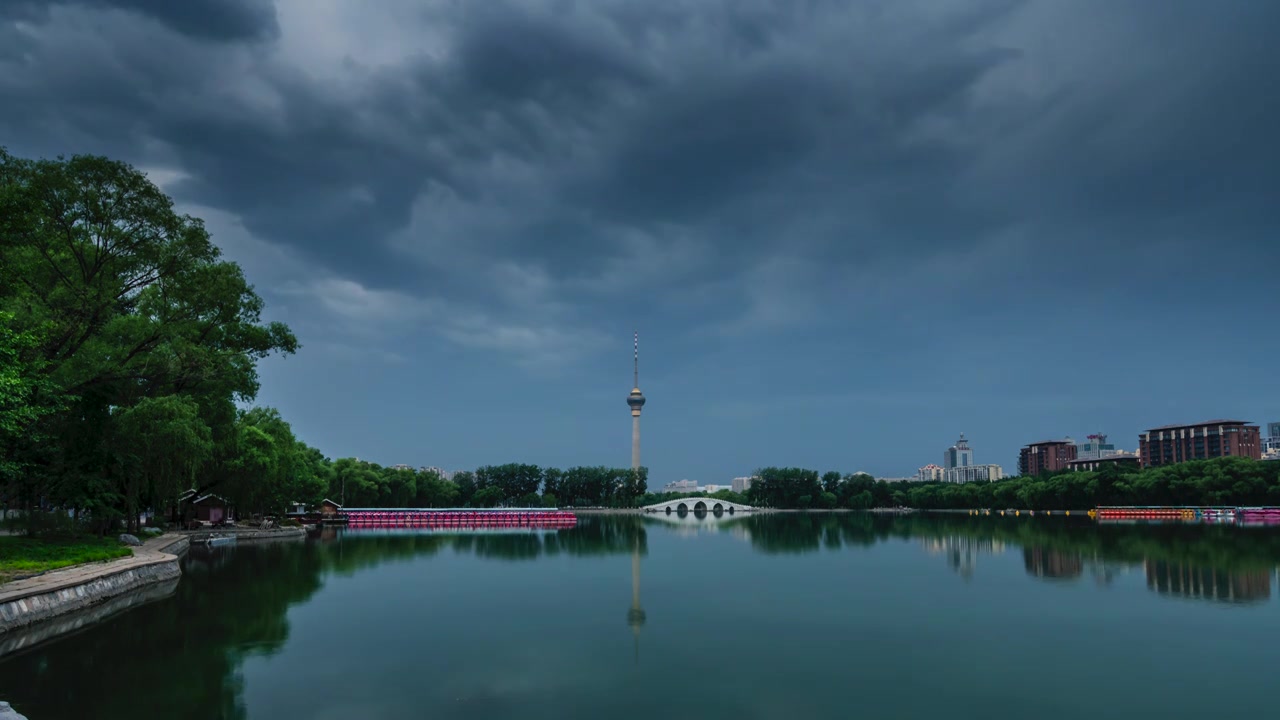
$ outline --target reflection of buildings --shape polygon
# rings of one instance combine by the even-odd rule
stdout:
[[[1131,563],[1108,560],[1095,553],[1092,559],[1086,562],[1091,575],[1098,586],[1110,586],[1116,578],[1129,572],[1131,567]]]
[[[1061,579],[1067,579],[1079,577],[1083,572],[1083,559],[1078,552],[1056,550],[1038,546],[1023,548],[1025,570],[1034,577]]]
[[[926,551],[932,554],[940,554],[945,556],[948,565],[965,579],[971,578],[975,569],[978,556],[982,554],[995,555],[1002,553],[1005,547],[1002,542],[988,538],[976,538],[965,536],[948,536],[922,539],[922,544]]]
[[[1190,598],[1231,602],[1254,602],[1269,599],[1271,592],[1270,573],[1266,571],[1233,572],[1187,565],[1183,563],[1148,559],[1144,564],[1148,588],[1160,594],[1176,595]]]

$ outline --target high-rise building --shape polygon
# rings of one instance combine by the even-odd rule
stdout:
[[[929,464],[918,469],[918,480],[922,482],[940,481],[944,478],[946,469],[934,464]]]
[[[1088,435],[1086,442],[1077,443],[1077,459],[1086,460],[1094,460],[1113,455],[1118,452],[1113,444],[1107,443],[1107,435],[1100,433]]]
[[[943,479],[947,482],[956,483],[979,482],[989,482],[1003,479],[1003,470],[1001,466],[993,464],[985,464],[983,465],[971,465],[952,468],[946,471]]]
[[[1240,420],[1213,420],[1196,424],[1184,425],[1169,425],[1151,429],[1140,435],[1139,454],[1143,468],[1173,464],[1192,460],[1231,456],[1249,457],[1255,459],[1262,459],[1262,445],[1259,427]]]
[[[1079,458],[1068,463],[1068,467],[1074,471],[1099,471],[1112,466],[1122,469],[1138,469],[1140,460],[1136,454],[1120,451],[1114,454],[1099,458]]]
[[[944,461],[943,468],[948,469],[959,467],[965,467],[973,464],[973,454],[962,432],[958,441],[944,453]]]
[[[634,339],[633,371],[634,375],[633,389],[629,394],[627,400],[632,418],[632,456],[631,463],[632,469],[637,469],[641,466],[640,459],[640,422],[641,410],[647,401],[638,386],[638,331]]]
[[[749,477],[737,477],[732,480],[731,485],[732,491],[738,493],[745,493],[751,486],[755,477],[751,476]]]
[[[1280,422],[1272,422],[1267,424],[1267,436],[1263,441],[1263,454],[1266,459],[1280,459],[1280,427]]]
[[[1071,461],[1076,459],[1077,446],[1069,439],[1043,441],[1030,444],[1022,448],[1019,459],[1019,473],[1024,476],[1038,475],[1047,472],[1055,472],[1067,469]]]
[[[668,483],[664,487],[662,492],[674,492],[687,493],[696,492],[698,488],[696,481],[687,479]]]

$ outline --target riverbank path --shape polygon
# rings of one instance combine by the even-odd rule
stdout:
[[[87,563],[49,571],[42,574],[0,584],[0,605],[10,601],[84,584],[105,575],[172,559],[172,555],[162,550],[181,540],[182,535],[168,533],[147,540],[140,546],[132,548],[134,555],[111,560]]]

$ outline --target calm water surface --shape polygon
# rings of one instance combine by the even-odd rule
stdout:
[[[909,718],[1215,717],[1225,712],[1276,715],[1275,669],[1280,665],[1280,609],[1273,598],[1280,534],[1272,529],[1195,526],[1102,526],[1082,521],[951,516],[884,518],[862,514],[788,515],[728,518],[583,517],[577,529],[535,534],[449,534],[337,531],[296,543],[191,553],[176,593],[59,640],[0,658],[0,695],[33,720],[68,718],[470,718]]]

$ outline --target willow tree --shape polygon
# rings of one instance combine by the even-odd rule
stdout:
[[[120,461],[126,521],[131,530],[137,530],[139,512],[142,507],[153,507],[161,510],[174,506],[180,492],[191,484],[197,469],[210,455],[212,448],[210,428],[200,419],[197,404],[189,397],[170,395],[157,398],[145,398],[134,405],[117,413],[114,446]]]

